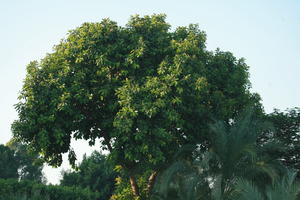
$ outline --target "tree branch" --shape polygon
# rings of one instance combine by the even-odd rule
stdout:
[[[136,180],[134,176],[130,176],[130,181],[132,192],[135,197],[140,197],[138,185],[137,186]]]
[[[150,176],[148,180],[147,189],[149,195],[151,193],[156,179],[158,172],[156,171],[154,171]]]

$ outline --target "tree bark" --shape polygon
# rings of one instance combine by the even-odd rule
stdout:
[[[132,192],[135,197],[139,197],[140,196],[139,191],[139,190],[136,180],[134,176],[130,176],[130,181]]]
[[[154,171],[150,176],[148,180],[147,189],[149,195],[151,193],[156,179],[158,172],[156,171]]]

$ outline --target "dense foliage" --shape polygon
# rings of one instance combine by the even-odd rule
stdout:
[[[214,199],[226,199],[233,198],[237,188],[252,188],[259,200],[261,194],[265,198],[280,185],[277,179],[290,180],[295,176],[286,175],[286,166],[299,169],[299,119],[300,113],[298,109],[291,110],[287,113],[276,111],[266,116],[262,108],[259,95],[250,92],[248,67],[243,59],[237,59],[229,52],[217,50],[213,52],[206,50],[206,35],[195,25],[173,29],[166,23],[164,14],[141,17],[137,15],[131,18],[125,27],[118,26],[116,22],[106,19],[99,23],[85,23],[69,32],[68,36],[40,61],[33,61],[27,67],[27,75],[16,108],[20,118],[13,123],[12,128],[15,139],[27,144],[41,155],[45,161],[57,167],[62,161],[62,154],[68,152],[70,162],[74,163],[76,157],[70,146],[71,138],[88,140],[90,145],[94,145],[96,139],[100,138],[102,142],[102,149],[109,150],[112,163],[108,164],[103,156],[96,153],[82,162],[78,172],[68,172],[64,174],[62,185],[71,185],[75,183],[83,187],[99,192],[106,197],[110,196],[114,176],[109,165],[114,165],[119,174],[113,200],[143,199],[150,198],[154,183],[158,180],[158,184],[170,186],[172,192],[165,191],[163,196],[171,194],[171,198]],[[182,170],[183,175],[175,170],[163,179],[162,171],[173,162],[174,155],[185,146],[189,146],[182,157],[178,170]],[[251,107],[252,115],[238,118],[245,109]],[[272,122],[274,127],[269,126],[264,120]],[[11,155],[9,150],[2,155]],[[244,195],[238,192],[240,199]],[[217,120],[217,125],[210,126]]]
[[[14,179],[0,179],[0,200],[58,200],[96,200],[99,194],[91,191],[87,189],[83,189],[76,187],[57,186],[40,184],[30,181],[18,181]]]
[[[18,172],[19,166],[20,166],[19,161],[16,157],[13,150],[12,150],[5,146],[1,144],[0,147],[0,178],[18,178],[19,176]]]
[[[192,158],[179,156],[174,164],[162,174],[159,181],[153,199],[192,200],[264,200],[278,199],[295,200],[300,198],[300,182],[296,178],[296,172],[287,168],[277,159],[272,155],[276,150],[281,148],[278,144],[270,141],[263,144],[257,142],[259,137],[270,125],[257,120],[248,115],[230,125],[219,122],[212,126],[214,136],[212,141],[211,150],[204,152],[199,152],[198,147],[194,150]]]
[[[87,188],[92,191],[99,193],[99,199],[108,200],[112,194],[114,190],[115,186],[115,179],[117,176],[116,172],[113,171],[113,167],[112,163],[108,160],[106,156],[96,151],[94,151],[91,156],[88,157],[84,156],[83,160],[79,165],[76,171],[65,171],[62,173],[63,177],[61,181],[61,185],[66,186],[75,186],[83,188]]]
[[[244,108],[250,105],[255,106],[256,111],[261,111],[258,95],[249,93],[250,86],[248,68],[243,59],[237,59],[229,52],[216,51],[212,53],[205,48],[206,35],[195,25],[179,27],[172,32],[163,15],[141,16],[133,16],[125,27],[121,27],[109,19],[105,19],[99,23],[85,23],[78,28],[70,31],[68,37],[55,47],[53,53],[49,54],[39,62],[33,61],[27,67],[27,74],[20,97],[20,101],[16,106],[20,118],[11,126],[15,137],[29,144],[43,155],[44,159],[52,165],[60,165],[62,161],[61,154],[69,151],[70,162],[75,160],[74,152],[70,148],[71,137],[88,140],[92,146],[97,138],[101,138],[104,142],[102,147],[110,151],[115,164],[120,165],[130,178],[133,191],[137,197],[139,193],[136,182],[135,176],[142,173],[146,168],[154,171],[154,174],[164,168],[178,148],[182,145],[196,141],[201,141],[203,148],[207,148],[207,142],[210,131],[208,125],[214,119],[219,119],[228,123]]]
[[[276,140],[280,141],[284,149],[284,151],[273,152],[276,156],[287,166],[295,169],[300,170],[300,108],[295,108],[293,109],[289,109],[284,112],[276,110],[265,117],[274,125],[274,129],[266,133],[264,139],[267,140],[278,139]]]
[[[31,151],[28,146],[17,142],[12,140],[5,145],[0,144],[0,178],[6,179],[9,178],[14,178],[20,180],[30,180],[38,182],[46,182],[45,178],[42,173],[43,163],[39,157],[38,153]]]

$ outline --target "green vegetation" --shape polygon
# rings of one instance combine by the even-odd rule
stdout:
[[[155,199],[184,199],[188,200],[197,199],[225,200],[248,199],[266,200],[273,199],[296,199],[300,192],[300,186],[296,179],[296,173],[288,169],[277,159],[272,154],[281,148],[278,143],[271,141],[261,144],[257,142],[259,137],[270,125],[257,120],[248,114],[244,116],[229,126],[223,122],[219,122],[212,126],[213,133],[211,148],[207,151],[199,151],[199,148],[194,148],[193,154],[189,158],[180,156],[178,157],[176,162],[162,175],[156,189]]]
[[[175,199],[212,199],[216,200],[243,199],[274,199],[280,191],[292,200],[298,195],[296,175],[290,168],[297,170],[300,166],[299,145],[300,110],[296,108],[285,112],[276,111],[270,114],[265,114],[258,94],[251,93],[248,68],[243,59],[237,59],[229,52],[224,52],[218,49],[213,52],[206,49],[206,35],[195,24],[173,30],[165,20],[165,15],[156,15],[141,17],[137,15],[131,18],[125,27],[118,26],[116,22],[106,19],[99,23],[86,23],[69,32],[68,36],[55,47],[53,52],[47,55],[40,61],[33,61],[27,67],[27,75],[16,108],[20,118],[11,125],[15,140],[38,154],[38,158],[56,167],[62,163],[62,154],[69,152],[69,162],[75,167],[76,156],[70,145],[71,138],[88,140],[90,145],[94,145],[96,139],[102,139],[101,149],[110,151],[108,157],[96,152],[89,157],[85,157],[76,172],[64,172],[61,185],[68,186],[79,186],[94,195],[83,198],[93,198],[118,200]],[[17,178],[15,168],[10,168],[13,178]],[[65,191],[62,186],[52,186],[57,190]],[[4,155],[11,155],[11,151],[4,151]],[[18,150],[19,145],[10,145]],[[50,188],[47,195],[53,195]],[[78,199],[81,194],[78,189]]]
[[[46,185],[35,183],[31,181],[19,181],[12,179],[0,179],[0,200],[45,200],[95,200],[100,195],[87,189],[83,189],[76,187],[55,186],[51,185]]]
[[[39,156],[39,154],[30,150],[27,145],[17,142],[13,139],[6,144],[8,145],[0,145],[0,178],[5,179],[12,178],[22,180],[30,180],[35,181],[40,183],[46,181],[42,173],[43,163]]]
[[[272,123],[274,127],[274,131],[266,132],[262,138],[263,141],[273,140],[275,139],[279,140],[284,148],[284,151],[280,151],[276,153],[277,158],[281,160],[286,166],[299,170],[300,170],[300,133],[299,135],[300,129],[300,108],[296,108],[292,109],[288,109],[286,112],[282,112],[276,109],[274,112],[267,115],[266,119]]]
[[[70,171],[65,171],[62,173],[63,177],[61,181],[61,186],[77,186],[83,188],[87,188],[92,191],[99,193],[99,199],[109,199],[113,192],[115,187],[115,178],[117,177],[117,173],[113,169],[113,165],[109,161],[106,156],[105,156],[100,153],[95,151],[92,155],[88,157],[84,156],[82,161],[77,168],[77,170],[72,172]]]

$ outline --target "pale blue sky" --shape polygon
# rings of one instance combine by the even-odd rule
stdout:
[[[125,25],[131,14],[144,14],[163,13],[167,14],[167,21],[174,27],[181,25],[187,25],[191,23],[198,23],[201,29],[207,33],[207,48],[212,51],[218,47],[222,50],[231,51],[237,57],[244,57],[250,67],[252,90],[259,93],[263,100],[263,104],[267,112],[271,112],[275,108],[283,109],[300,106],[300,78],[300,0],[243,0],[187,0],[183,1],[167,0],[153,0],[149,1],[137,0],[111,0],[107,1],[97,0],[16,0],[0,0],[0,95],[0,143],[5,143],[11,138],[10,125],[17,116],[13,106],[17,101],[18,91],[20,91],[25,74],[25,67],[30,61],[42,58],[47,52],[51,52],[52,47],[60,41],[66,35],[67,31],[76,27],[85,22],[95,22],[107,17],[115,21],[120,25]],[[56,183],[58,170],[47,170],[48,177],[51,182]],[[85,152],[90,152],[86,144],[78,143],[76,145],[80,156]]]

